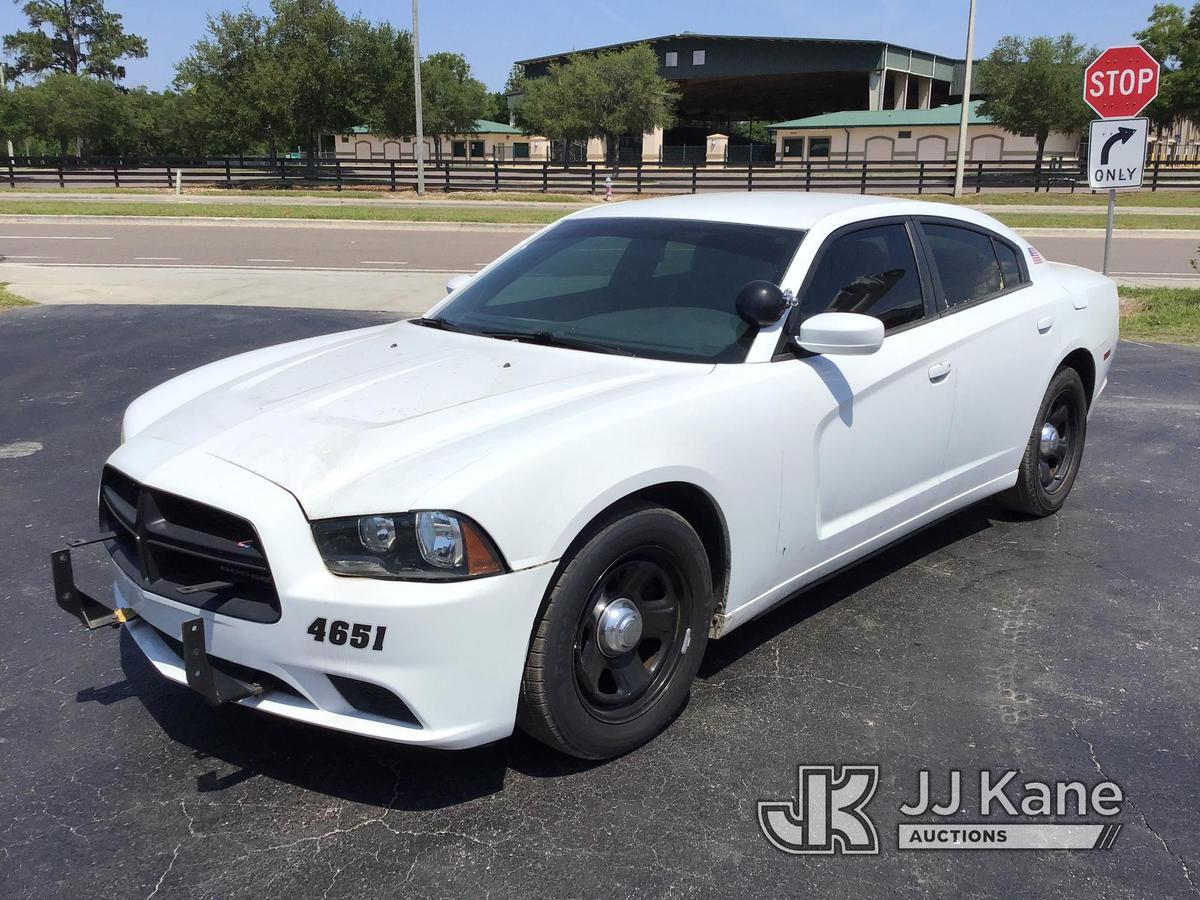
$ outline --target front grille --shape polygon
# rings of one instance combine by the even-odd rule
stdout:
[[[144,486],[108,465],[102,476],[99,509],[101,530],[114,532],[116,536],[106,543],[116,564],[145,590],[189,606],[255,622],[270,623],[280,619],[279,597],[257,534],[249,521],[199,502]]]

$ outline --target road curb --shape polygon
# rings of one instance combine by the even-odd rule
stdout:
[[[441,222],[433,221],[393,221],[334,219],[292,219],[201,216],[49,215],[15,214],[0,214],[0,223],[21,224],[56,223],[74,225],[117,222],[140,225],[153,224],[211,226],[234,225],[279,228],[388,229],[456,232],[499,231],[532,233],[550,224]]]

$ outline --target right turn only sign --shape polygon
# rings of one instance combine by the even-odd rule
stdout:
[[[1145,165],[1148,131],[1148,120],[1143,118],[1093,120],[1091,124],[1089,140],[1089,186],[1094,189],[1138,188],[1142,186]]]

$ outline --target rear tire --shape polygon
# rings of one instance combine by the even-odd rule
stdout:
[[[584,759],[606,759],[624,754],[647,742],[665,728],[685,703],[706,645],[714,602],[710,570],[703,544],[689,523],[673,511],[641,503],[617,510],[592,527],[556,578],[534,632],[523,677],[517,724],[532,737],[567,754]]]
[[[1057,512],[1065,502],[1077,476],[1082,460],[1086,435],[1088,402],[1086,391],[1078,373],[1073,368],[1063,368],[1056,373],[1045,394],[1021,462],[1016,485],[996,497],[1000,503],[1009,509],[1035,517],[1049,516]]]

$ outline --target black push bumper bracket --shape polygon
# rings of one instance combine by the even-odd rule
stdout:
[[[251,696],[262,696],[263,686],[245,682],[222,671],[214,666],[207,653],[203,618],[194,618],[184,622],[182,628],[183,662],[187,683],[191,688],[199,693],[213,706],[242,699]]]
[[[80,589],[75,583],[70,549],[110,540],[117,535],[109,532],[94,538],[71,540],[68,547],[51,553],[51,570],[56,603],[62,609],[81,621],[88,629],[96,629],[107,626],[117,626],[137,616],[133,610],[124,608],[113,610],[98,601]]]

